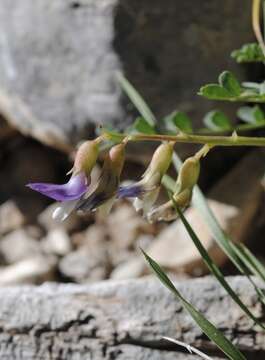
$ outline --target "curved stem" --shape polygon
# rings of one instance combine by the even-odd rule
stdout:
[[[252,11],[252,24],[255,35],[261,48],[264,55],[265,57],[265,48],[264,41],[260,27],[260,4],[261,0],[253,0]]]

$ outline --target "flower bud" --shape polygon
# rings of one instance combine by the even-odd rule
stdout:
[[[186,159],[181,168],[178,177],[176,185],[177,187],[177,193],[181,192],[185,189],[192,189],[196,184],[198,180],[200,172],[200,164],[199,160],[195,157],[191,157],[187,159]]]
[[[109,153],[109,157],[111,164],[112,170],[117,174],[115,175],[120,176],[124,164],[125,158],[125,143],[121,143],[119,144],[114,146],[110,149]]]
[[[116,195],[119,185],[120,179],[120,175],[123,167],[125,156],[125,143],[121,143],[112,147],[106,156],[104,162],[101,174],[97,182],[94,186],[94,190],[78,202],[77,206],[77,210],[88,211],[93,211],[105,205],[109,211],[116,197]]]
[[[89,175],[97,160],[98,155],[99,151],[99,143],[96,138],[95,140],[90,141],[86,141],[81,145],[77,151],[75,158],[73,169],[73,171],[75,174],[79,172],[84,172],[88,175]]]
[[[176,219],[178,215],[175,207],[178,206],[180,208],[186,208],[189,204],[191,200],[193,188],[197,182],[199,177],[200,169],[200,164],[198,156],[194,156],[185,160],[180,170],[176,184],[176,190],[173,195],[173,199],[162,205],[152,210],[148,215],[148,220],[151,222],[162,220],[166,221],[170,221]]]
[[[160,182],[164,174],[165,174],[169,167],[171,162],[174,144],[173,142],[167,142],[162,144],[158,147],[153,155],[151,162],[146,171],[144,175],[144,178],[147,182],[157,174],[159,174],[155,177],[158,178],[158,182]]]

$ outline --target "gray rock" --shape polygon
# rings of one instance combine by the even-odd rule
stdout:
[[[162,340],[162,336],[169,336],[187,343],[198,348],[215,359],[226,359],[206,337],[172,294],[155,279],[146,279],[126,281],[107,281],[92,285],[56,284],[46,284],[39,287],[25,286],[0,288],[0,315],[1,321],[0,344],[0,357],[4,360],[46,360],[50,359],[85,360],[163,360],[194,360],[199,358],[183,349]],[[264,332],[253,326],[252,322],[238,307],[214,279],[207,278],[175,283],[181,294],[197,308],[225,334],[245,355],[248,360],[262,360],[265,355],[265,339]],[[260,319],[264,319],[264,310],[258,302],[255,291],[247,279],[240,277],[231,277],[228,281],[250,310],[255,312]],[[264,290],[264,284],[259,282],[259,286]]]
[[[108,265],[107,252],[105,248],[100,247],[96,248],[83,246],[77,250],[70,253],[60,260],[59,265],[59,269],[61,273],[65,276],[69,278],[73,281],[78,283],[82,283],[93,282],[101,280],[106,279],[108,271]]]
[[[25,230],[21,229],[12,232],[2,238],[0,242],[0,251],[2,256],[3,256],[7,263],[12,264],[19,261],[24,259],[33,257],[37,255],[40,255],[41,251],[40,245],[38,241],[30,236]]]
[[[111,279],[118,280],[131,279],[140,277],[144,274],[146,267],[146,263],[145,263],[143,258],[139,256],[136,256],[120,264],[111,272],[110,277]]]
[[[11,231],[16,229],[22,226],[26,221],[27,220],[25,216],[20,210],[15,203],[11,200],[9,200],[1,205],[0,208],[0,234],[4,234]]]
[[[233,63],[229,60],[229,54],[232,49],[251,39],[251,29],[249,23],[251,2],[223,0],[221,8],[218,0],[194,2],[190,0],[182,1],[169,0],[166,7],[160,0],[135,2],[128,0],[55,0],[51,2],[44,0],[2,0],[0,14],[0,111],[8,121],[22,132],[53,146],[69,151],[72,145],[92,134],[96,124],[108,124],[124,128],[131,120],[131,106],[127,106],[122,97],[116,78],[117,71],[123,71],[145,97],[159,117],[177,108],[188,112],[197,121],[205,111],[213,107],[211,103],[201,100],[195,95],[199,87],[207,81],[215,81],[220,69],[234,69]]]
[[[19,284],[39,284],[46,281],[50,281],[54,280],[54,275],[56,263],[56,257],[46,257],[40,256],[29,257],[14,264],[5,267],[0,269],[0,286],[12,285]]]
[[[57,227],[59,228],[52,229],[42,241],[42,248],[46,251],[44,252],[50,253],[61,256],[68,254],[72,249],[72,247],[71,240],[69,236],[63,228]]]

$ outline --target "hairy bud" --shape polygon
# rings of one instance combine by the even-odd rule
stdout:
[[[77,151],[75,158],[73,169],[74,174],[78,173],[79,172],[84,172],[89,175],[91,171],[95,164],[96,163],[99,151],[99,143],[96,138],[96,140],[91,141],[87,141],[82,144]]]

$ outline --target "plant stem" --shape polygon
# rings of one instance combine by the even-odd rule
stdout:
[[[261,0],[253,0],[252,11],[252,24],[255,35],[260,46],[265,57],[265,48],[264,41],[261,30],[260,25],[260,10]]]
[[[263,38],[265,38],[265,0],[263,0],[262,8],[263,10],[262,16],[263,15],[262,19],[263,23]]]
[[[181,133],[177,135],[159,135],[135,134],[131,135],[116,133],[105,132],[104,137],[109,140],[121,141],[128,136],[129,141],[172,141],[178,143],[186,143],[205,144],[217,146],[265,146],[265,137],[249,137],[239,136],[235,133],[230,136],[213,136],[199,135],[187,134]]]

